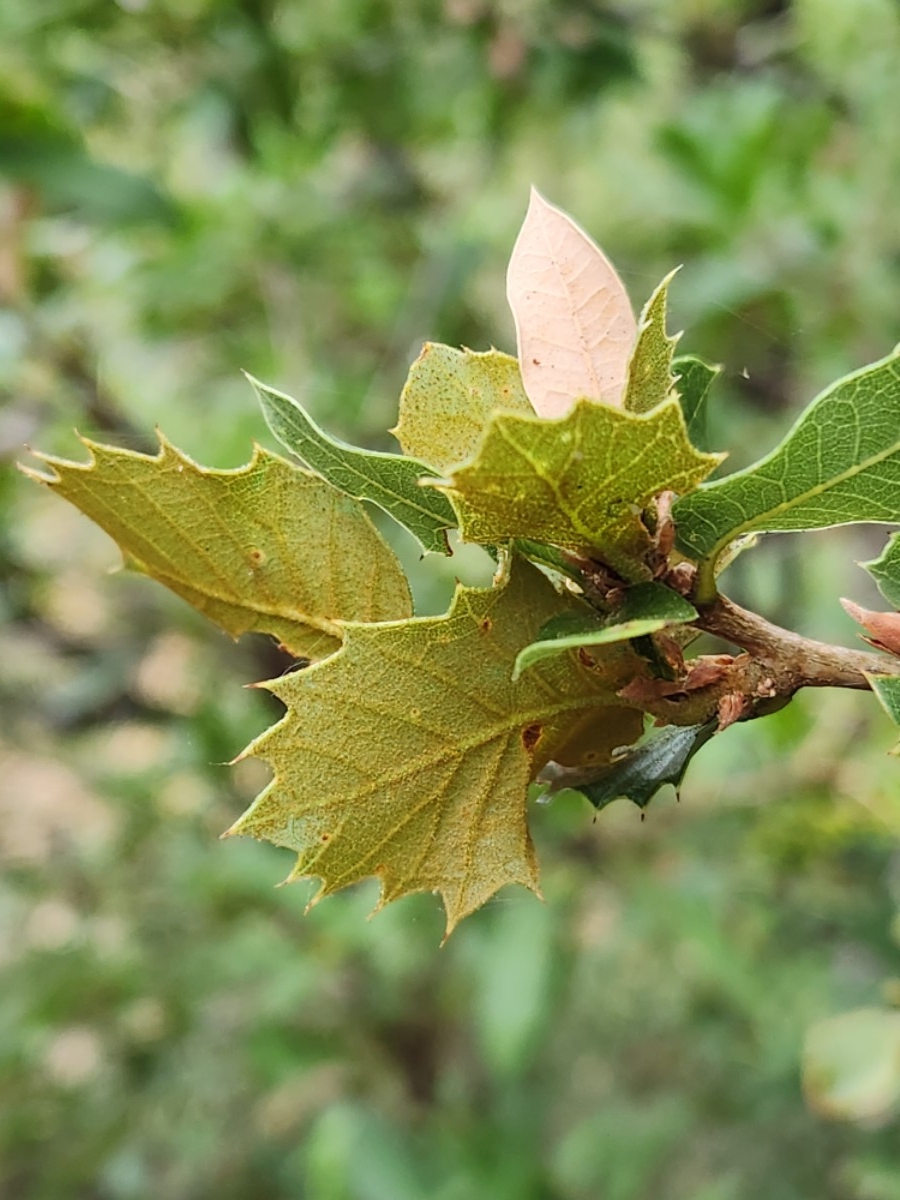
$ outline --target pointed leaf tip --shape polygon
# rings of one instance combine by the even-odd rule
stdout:
[[[642,310],[635,349],[629,364],[624,406],[628,411],[645,412],[652,410],[673,392],[676,383],[673,367],[675,347],[682,336],[680,332],[672,336],[668,335],[666,325],[668,286],[681,268],[676,266],[658,285]]]
[[[537,414],[545,418],[564,415],[580,396],[614,405],[622,405],[630,359],[638,328],[624,284],[600,248],[568,215],[547,201],[532,187],[527,213],[512,252],[507,275],[507,296],[515,320],[519,361],[525,390]]]
[[[296,656],[319,659],[341,646],[340,620],[383,620],[411,614],[410,592],[400,565],[361,506],[315,475],[257,447],[249,464],[232,470],[210,470],[199,466],[158,432],[159,452],[153,456],[81,439],[89,458],[81,463],[41,454],[48,473],[34,472],[34,477],[81,510],[117,542],[127,565],[160,581],[236,638],[249,630],[271,634]]]

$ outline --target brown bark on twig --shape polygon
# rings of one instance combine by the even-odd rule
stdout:
[[[845,648],[802,637],[738,606],[722,595],[701,610],[694,627],[731,643],[743,652],[732,658],[728,655],[702,656],[686,663],[683,675],[675,681],[642,677],[632,680],[618,695],[655,717],[660,724],[695,725],[716,719],[721,729],[737,720],[745,720],[770,713],[785,705],[796,692],[805,687],[870,688],[866,674],[900,675],[900,660],[890,655]]]

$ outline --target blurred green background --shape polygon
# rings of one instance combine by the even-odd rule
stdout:
[[[272,699],[240,686],[283,670],[286,662],[260,638],[236,646],[155,584],[120,573],[114,546],[87,521],[13,471],[25,443],[79,458],[74,430],[138,449],[153,448],[153,425],[206,465],[237,466],[267,433],[240,368],[300,397],[331,431],[386,448],[401,384],[423,339],[514,349],[503,271],[533,182],[590,230],[612,256],[639,305],[666,270],[683,261],[672,300],[683,347],[726,364],[712,404],[713,442],[741,466],[773,445],[822,384],[889,351],[900,335],[900,6],[888,0],[135,0],[0,0],[0,572],[0,856],[0,1195],[3,1199],[464,1200],[898,1200],[900,1129],[892,1109],[875,1119],[836,1121],[801,1092],[802,1039],[816,1020],[862,1005],[886,1005],[900,993],[900,766],[885,755],[894,734],[870,696],[804,695],[775,719],[730,730],[694,763],[680,803],[662,795],[647,813],[619,804],[598,818],[572,794],[532,813],[547,903],[510,889],[465,923],[443,950],[437,900],[413,896],[367,922],[375,888],[346,892],[303,916],[307,886],[276,890],[291,856],[257,843],[216,840],[264,782],[257,764],[222,765],[278,715]],[[727,589],[775,619],[851,645],[855,635],[836,598],[874,599],[857,561],[879,551],[883,530],[774,538],[731,568]],[[396,534],[423,612],[442,609],[456,572],[475,579],[484,568],[472,555],[426,563]]]

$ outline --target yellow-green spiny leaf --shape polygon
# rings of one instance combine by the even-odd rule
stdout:
[[[516,538],[532,539],[575,551],[595,553],[627,578],[642,578],[641,558],[650,541],[640,516],[640,508],[665,489],[685,494],[697,486],[721,462],[721,456],[699,452],[689,443],[679,403],[673,397],[646,414],[632,414],[582,398],[564,417],[552,420],[502,412],[492,416],[475,459],[457,470],[448,482],[434,485],[446,488],[458,513],[464,540],[495,545]]]
[[[638,339],[630,361],[624,406],[626,410],[640,413],[650,411],[669,396],[675,385],[673,370],[674,349],[681,335],[669,337],[666,331],[667,288],[679,268],[675,269],[663,279],[649,299],[642,313],[638,328]]]
[[[398,425],[393,431],[406,454],[419,458],[444,472],[469,458],[475,451],[490,415],[500,409],[528,413],[534,411],[525,393],[517,359],[495,350],[478,352],[427,342],[413,365],[401,396]]]
[[[526,818],[526,787],[535,774],[592,716],[594,758],[608,762],[613,748],[640,736],[641,713],[622,707],[614,692],[635,668],[627,646],[612,647],[608,673],[587,668],[573,654],[541,663],[516,683],[510,678],[515,657],[552,615],[581,602],[559,595],[541,572],[518,559],[504,588],[458,590],[448,615],[375,625],[348,624],[343,649],[325,662],[266,685],[288,706],[285,717],[244,751],[270,763],[275,778],[230,832],[248,834],[294,849],[299,857],[291,878],[314,876],[322,881],[319,897],[372,875],[381,879],[381,904],[420,889],[442,894],[449,929],[509,882],[538,890],[538,872]]]
[[[235,637],[251,630],[271,634],[296,655],[319,659],[340,647],[341,619],[380,620],[407,617],[411,612],[410,590],[397,560],[360,505],[318,477],[256,447],[250,464],[234,470],[209,470],[196,464],[159,434],[160,449],[156,457],[82,440],[91,456],[84,464],[39,454],[48,472],[24,470],[88,515],[118,543],[128,564],[163,583]]]

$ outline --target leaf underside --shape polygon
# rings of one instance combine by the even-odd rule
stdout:
[[[678,532],[678,546],[684,553],[698,559],[714,559],[733,538],[752,532],[805,530],[863,521],[900,522],[900,354],[896,353],[835,383],[810,405],[778,448],[757,464],[706,486],[676,502],[673,512]]]
[[[398,423],[393,432],[406,454],[421,459],[443,473],[469,458],[475,451],[491,414],[499,409],[530,414],[534,411],[525,393],[517,359],[498,351],[478,352],[427,342],[412,366],[401,396]]]
[[[474,460],[457,470],[445,487],[457,511],[464,540],[496,545],[514,538],[529,538],[579,552],[595,553],[627,578],[640,574],[639,560],[649,545],[649,536],[641,520],[640,507],[664,490],[689,492],[719,464],[720,456],[698,453],[689,443],[677,399],[669,399],[648,414],[632,414],[583,399],[564,417],[552,420],[502,413],[493,415]]]
[[[79,508],[117,542],[128,565],[162,582],[234,637],[250,631],[272,634],[294,655],[316,659],[336,651],[341,643],[340,620],[386,620],[410,616],[411,602],[407,583],[399,563],[360,505],[314,475],[257,447],[250,464],[236,470],[208,470],[196,464],[159,434],[160,450],[155,457],[82,440],[91,456],[86,464],[38,454],[48,471],[25,471]]]
[[[443,896],[448,930],[507,883],[519,883],[537,891],[537,866],[527,827],[525,800],[527,783],[550,756],[565,755],[566,743],[590,726],[594,759],[607,762],[614,747],[635,740],[643,727],[640,713],[621,707],[614,694],[621,681],[559,657],[534,669],[517,684],[510,679],[515,656],[549,618],[570,606],[535,567],[518,560],[504,589],[458,589],[450,612],[441,617],[378,625],[348,624],[343,649],[325,662],[266,685],[288,706],[285,718],[244,751],[267,761],[275,771],[272,782],[230,832],[248,834],[294,849],[299,856],[291,878],[316,876],[323,882],[317,898],[372,875],[381,879],[381,904],[416,890],[434,890]]]
[[[426,551],[449,554],[446,530],[455,526],[456,520],[452,507],[441,493],[420,486],[420,479],[436,476],[435,470],[423,462],[400,455],[365,450],[349,446],[324,433],[296,400],[247,376],[257,395],[269,428],[282,445],[328,482],[352,498],[375,503],[411,532]]]
[[[593,240],[566,214],[543,199],[533,188],[528,210],[511,256],[507,277],[507,295],[516,325],[518,353],[524,388],[536,412],[543,417],[559,417],[569,410],[577,396],[621,406],[630,358],[636,339],[636,324],[628,295],[615,269]]]

